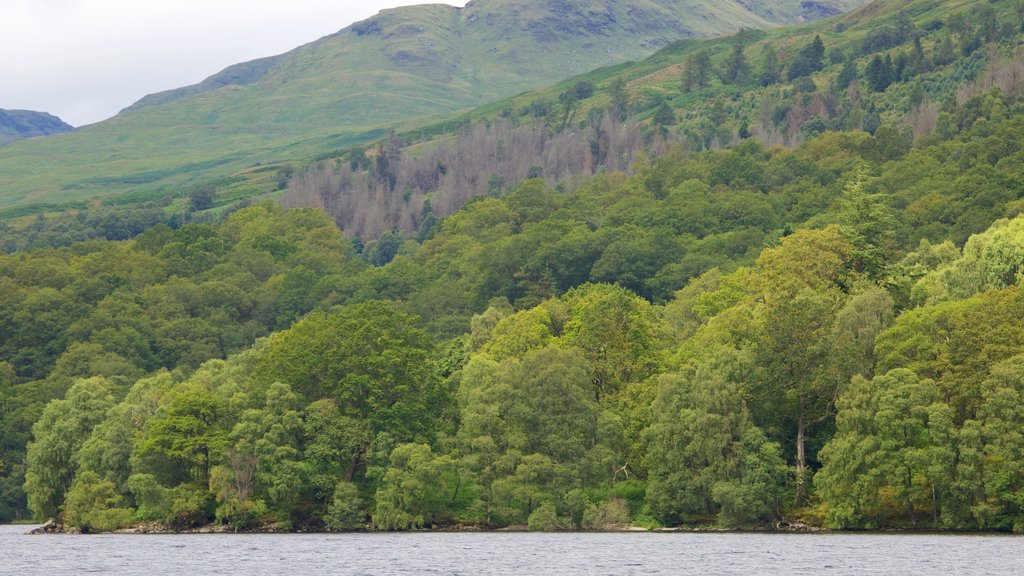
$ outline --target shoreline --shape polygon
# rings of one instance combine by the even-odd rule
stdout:
[[[243,530],[235,530],[226,525],[209,525],[188,529],[173,529],[154,523],[145,523],[122,529],[105,532],[84,532],[77,528],[67,529],[62,525],[51,521],[43,524],[14,523],[1,525],[34,527],[24,535],[58,535],[71,536],[126,535],[149,536],[226,534],[249,535],[329,535],[374,534],[438,534],[442,533],[459,534],[473,533],[488,534],[535,534],[522,526],[499,528],[485,528],[477,526],[445,527],[397,531],[385,531],[369,529],[344,531],[310,530],[278,530],[269,527]],[[547,534],[657,534],[784,535],[854,535],[877,536],[881,535],[902,536],[991,536],[1024,537],[1024,534],[1004,531],[993,531],[901,529],[875,530],[833,530],[815,527],[776,529],[772,528],[756,529],[732,529],[675,527],[651,528],[636,526],[627,526],[622,528],[602,530],[564,530],[543,532]]]

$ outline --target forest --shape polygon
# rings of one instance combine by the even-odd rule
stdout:
[[[632,151],[601,156],[607,167],[594,165],[591,144],[565,134],[566,113],[517,127],[509,119],[464,131],[463,142],[515,141],[519,134],[569,152],[544,164],[466,160],[484,171],[455,168],[476,146],[453,143],[408,157],[384,140],[377,155],[337,159],[297,175],[288,194],[313,200],[332,189],[354,191],[352,200],[324,195],[319,207],[284,208],[271,201],[241,208],[207,221],[164,220],[156,208],[118,208],[138,230],[119,229],[101,214],[37,223],[32,239],[10,232],[0,267],[0,520],[53,517],[89,533],[151,523],[182,530],[213,524],[240,530],[398,530],[457,527],[602,530],[626,527],[897,529],[1024,531],[1024,84],[1015,60],[1024,11],[1005,1],[994,12],[988,3],[934,24],[905,21],[860,41],[857,58],[823,57],[820,37],[811,36],[787,60],[706,62],[699,52],[687,58],[677,90],[682,101],[738,78],[760,87],[810,78],[829,87],[845,72],[849,88],[873,91],[872,110],[766,114],[764,125],[698,142],[691,137],[705,117],[652,119],[634,110],[616,125],[614,108],[586,121],[612,123],[624,130],[608,141]],[[393,225],[351,233],[337,222],[374,194],[391,201]],[[895,71],[897,61],[920,48],[926,82]],[[787,102],[812,109],[827,94],[794,90]],[[488,189],[480,177],[500,165],[510,170]],[[446,169],[418,179],[416,166]],[[403,182],[423,182],[403,199]]]

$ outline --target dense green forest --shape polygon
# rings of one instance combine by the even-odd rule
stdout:
[[[440,526],[525,526],[537,530],[614,528],[626,525],[755,528],[804,523],[839,529],[920,528],[1024,531],[1024,151],[1024,87],[1005,77],[1017,68],[1005,58],[1021,40],[1021,14],[1003,2],[990,35],[975,12],[954,12],[929,32],[958,43],[936,72],[973,69],[973,76],[934,89],[934,122],[915,136],[914,115],[873,126],[824,125],[788,148],[746,138],[720,150],[677,144],[632,166],[631,174],[597,171],[570,188],[534,179],[468,201],[450,215],[366,243],[348,240],[324,211],[258,204],[205,223],[151,224],[146,207],[126,215],[146,229],[139,235],[106,230],[100,216],[40,224],[34,239],[0,260],[0,520],[61,515],[66,524],[97,532],[148,520],[182,529],[216,522],[239,529],[403,529]],[[870,43],[881,62],[914,46],[914,33]],[[783,69],[813,67],[819,51],[812,40]],[[892,81],[877,92],[895,101],[913,96],[906,83]],[[924,52],[930,60],[945,49],[941,41]],[[802,75],[780,72],[779,82],[798,82]],[[690,73],[689,99],[702,80]]]

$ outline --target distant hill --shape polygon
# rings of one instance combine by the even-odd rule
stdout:
[[[821,2],[717,0],[653,0],[625,3],[612,0],[477,0],[462,8],[439,4],[392,9],[290,53],[234,65],[196,85],[149,95],[125,110],[132,111],[165,104],[227,86],[242,86],[256,83],[273,74],[283,81],[311,76],[315,70],[336,77],[373,71],[415,75],[428,82],[459,80],[449,99],[474,103],[481,98],[488,101],[531,84],[551,82],[604,65],[642,57],[677,39],[723,34],[742,28],[765,28],[835,15],[863,3],[855,0],[826,0]],[[317,56],[315,65],[302,67],[295,66],[313,54]],[[384,58],[374,61],[371,55],[380,55]]]
[[[241,175],[245,182],[227,192],[242,198],[272,190],[280,180],[269,166],[304,160],[381,136],[387,126],[413,119],[441,115],[480,105],[605,65],[642,58],[675,39],[722,34],[742,28],[765,28],[833,14],[862,4],[864,0],[823,0],[818,3],[794,0],[645,0],[625,3],[614,0],[475,0],[462,9],[444,5],[421,5],[390,10],[288,53],[231,67],[197,85],[145,97],[118,116],[57,140],[28,142],[0,151],[0,210],[17,206],[29,212],[43,207],[132,192],[134,198],[164,198],[212,181],[228,187]]]
[[[21,110],[8,110],[0,109],[0,146],[24,139],[63,133],[74,130],[74,127],[64,122],[60,118],[44,112]]]

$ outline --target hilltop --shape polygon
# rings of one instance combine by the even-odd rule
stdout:
[[[59,118],[48,113],[23,110],[8,110],[0,109],[0,146],[24,139],[63,133],[73,131],[74,127],[64,122]]]

